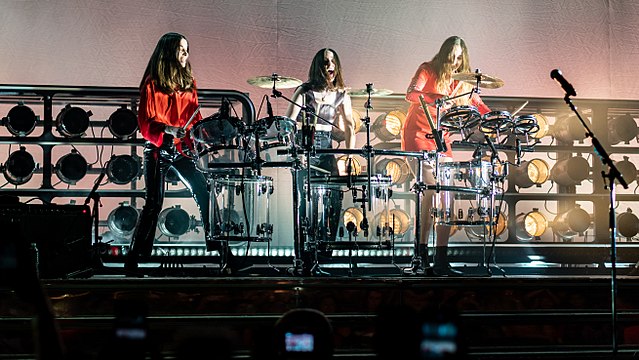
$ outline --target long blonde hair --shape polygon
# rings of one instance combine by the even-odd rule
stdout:
[[[456,46],[460,46],[462,50],[462,62],[458,69],[458,72],[470,72],[471,70],[468,48],[464,40],[458,36],[451,36],[444,41],[440,48],[439,52],[435,55],[431,61],[432,70],[437,74],[437,80],[436,87],[438,91],[445,94],[448,90],[450,83],[453,70],[452,65],[454,62],[454,50]],[[468,84],[462,84],[458,92],[459,93],[466,91],[469,91],[472,85]],[[461,100],[459,100],[465,102],[467,101]]]
[[[142,89],[148,78],[156,83],[163,93],[170,94],[176,91],[191,91],[195,88],[190,62],[187,61],[185,68],[181,66],[178,59],[179,48],[181,40],[184,39],[188,41],[185,36],[174,32],[170,32],[163,35],[159,40],[148,63],[140,85]]]

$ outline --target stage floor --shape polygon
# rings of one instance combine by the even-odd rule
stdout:
[[[326,273],[308,277],[291,275],[292,257],[246,257],[246,267],[234,276],[220,275],[216,257],[189,261],[162,261],[142,264],[143,277],[126,277],[120,261],[106,262],[102,266],[75,278],[41,280],[59,327],[63,343],[75,357],[87,359],[97,358],[106,349],[113,350],[122,345],[113,336],[122,325],[131,326],[132,317],[142,319],[148,330],[147,355],[159,354],[164,358],[174,358],[182,345],[201,348],[215,354],[228,346],[236,358],[260,358],[270,342],[273,325],[286,311],[296,308],[312,308],[322,311],[332,324],[336,358],[373,358],[380,346],[409,346],[415,321],[431,321],[433,314],[451,314],[460,332],[459,345],[471,359],[524,359],[611,358],[613,351],[620,358],[630,358],[639,348],[639,277],[627,276],[628,263],[622,264],[613,280],[609,264],[535,266],[507,263],[502,267],[490,266],[491,273],[475,262],[453,262],[456,268],[466,272],[464,277],[437,277],[402,273],[402,269],[409,265],[410,257],[389,258],[360,256],[356,259],[339,257],[324,261],[319,267]],[[34,358],[35,347],[33,328],[34,307],[13,290],[1,291],[0,336],[0,358]],[[382,326],[378,315],[398,310],[397,317],[390,316]],[[376,337],[381,325],[388,339],[382,342]],[[416,316],[406,318],[406,309]],[[618,342],[612,344],[613,332]],[[612,309],[614,299],[615,319]]]

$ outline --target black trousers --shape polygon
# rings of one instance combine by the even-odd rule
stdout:
[[[193,160],[177,152],[173,146],[172,138],[165,136],[162,148],[147,142],[144,149],[144,164],[146,195],[145,205],[143,207],[130,245],[129,256],[133,258],[149,258],[152,251],[159,215],[161,211],[165,194],[165,180],[168,170],[173,169],[179,178],[190,191],[198,207],[206,236],[210,236],[210,195],[206,178],[203,173],[198,170]]]

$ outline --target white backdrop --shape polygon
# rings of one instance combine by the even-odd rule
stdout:
[[[473,67],[503,79],[507,85],[484,95],[536,97],[559,97],[564,93],[548,76],[551,69],[560,67],[581,98],[635,99],[639,96],[639,4],[631,0],[577,0],[557,1],[491,0],[481,1],[459,0],[212,0],[0,0],[0,84],[117,86],[137,86],[147,61],[159,37],[165,32],[176,31],[185,34],[191,42],[191,58],[200,87],[249,91],[257,105],[265,91],[246,84],[247,78],[274,73],[305,79],[312,56],[321,47],[335,48],[342,60],[348,85],[354,88],[363,88],[367,82],[398,92],[404,92],[411,76],[420,63],[432,57],[444,39],[451,35],[463,36],[469,45]],[[277,103],[277,111],[282,114],[286,104]]]

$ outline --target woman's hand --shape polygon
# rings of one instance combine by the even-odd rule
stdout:
[[[186,130],[184,128],[180,127],[171,126],[167,125],[164,130],[165,133],[172,135],[176,138],[182,139],[186,134]]]

